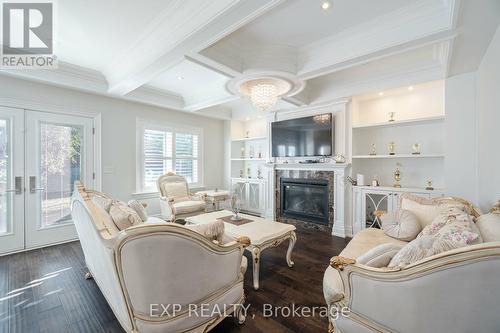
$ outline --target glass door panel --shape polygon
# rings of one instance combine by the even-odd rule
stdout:
[[[60,225],[67,223],[71,223],[71,214],[70,207],[71,197],[75,181],[80,179],[83,174],[82,165],[82,149],[83,131],[82,126],[68,125],[62,125],[47,123],[41,123],[40,126],[40,188],[38,189],[41,193],[40,198],[41,213],[40,228],[50,227]]]
[[[71,219],[70,204],[75,181],[82,180],[88,187],[93,187],[93,153],[92,120],[85,117],[58,115],[33,111],[27,111],[27,159],[26,163],[28,182],[26,206],[27,210],[26,243],[28,248],[41,246],[76,239],[76,232]]]
[[[0,107],[0,254],[3,254],[23,249],[24,245],[24,186],[23,182],[24,168],[24,110],[7,108]]]

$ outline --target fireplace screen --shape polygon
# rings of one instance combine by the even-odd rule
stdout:
[[[328,224],[329,219],[328,200],[328,181],[324,180],[300,179],[295,179],[281,178],[281,216],[322,224]]]

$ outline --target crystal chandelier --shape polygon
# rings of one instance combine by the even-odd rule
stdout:
[[[278,98],[278,91],[276,85],[269,82],[264,82],[262,83],[258,83],[250,87],[250,98],[252,102],[255,107],[262,111],[267,111],[271,109],[276,103]]]
[[[318,124],[323,125],[330,123],[331,120],[330,119],[331,115],[329,114],[320,114],[322,115],[317,115],[313,117],[313,121]]]

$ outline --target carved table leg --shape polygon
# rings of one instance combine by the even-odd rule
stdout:
[[[253,285],[255,290],[259,290],[259,278],[260,258],[260,248],[256,247],[254,247],[251,252],[252,252],[253,272]]]
[[[292,232],[289,239],[289,244],[286,256],[286,260],[289,267],[293,267],[294,263],[291,259],[291,255],[297,239],[296,234],[295,232]]]
[[[85,278],[86,280],[91,279],[93,278],[92,274],[89,272],[91,271],[87,272],[85,275]]]

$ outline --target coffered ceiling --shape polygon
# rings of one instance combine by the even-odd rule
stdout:
[[[300,92],[277,103],[274,109],[284,109],[319,103],[356,94],[438,79],[476,69],[500,21],[500,1],[494,0],[331,0],[327,10],[320,8],[324,1],[310,0],[141,0],[71,0],[57,2],[56,54],[59,60],[59,70],[2,70],[0,74],[21,77],[27,79],[208,116],[245,118],[257,112],[248,101],[230,93],[227,87],[230,80],[258,71],[278,71],[306,84]]]

